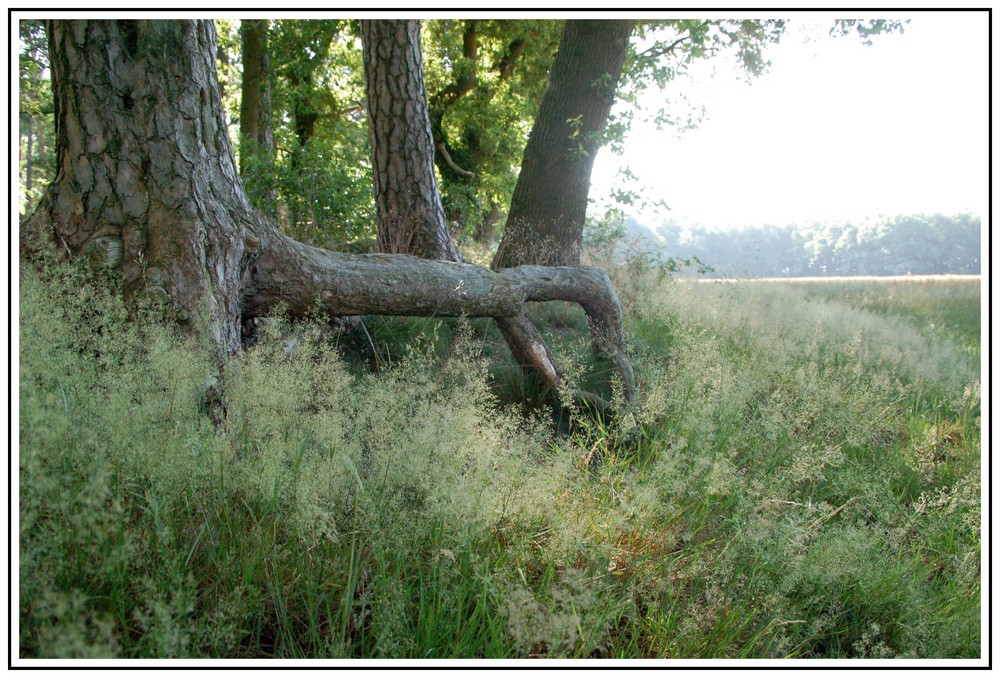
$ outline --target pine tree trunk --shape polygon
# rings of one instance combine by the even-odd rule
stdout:
[[[610,21],[571,20],[566,23],[536,121],[529,137],[501,243],[493,263],[496,269],[522,264],[557,265],[579,265],[582,234],[587,210],[591,171],[614,99],[634,23],[630,20]]]
[[[420,46],[420,25],[418,20],[391,21],[375,20],[361,22],[365,69],[369,126],[371,131],[372,162],[378,223],[379,251],[390,253],[410,253],[424,258],[459,261],[460,257],[449,233],[434,173],[434,148],[423,80],[423,70]]]
[[[239,348],[243,273],[248,255],[243,236],[247,224],[258,221],[239,184],[221,106],[214,59],[216,39],[212,22],[146,21],[48,21],[47,26],[55,103],[57,175],[29,222],[29,231],[42,234],[67,252],[122,269],[126,294],[160,303],[181,325],[206,331],[216,344],[232,351]]]

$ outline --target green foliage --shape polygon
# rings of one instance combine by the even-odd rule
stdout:
[[[266,161],[250,162],[243,180],[251,200],[257,207],[273,209],[266,201],[272,187],[277,193],[277,222],[287,233],[307,243],[338,249],[365,249],[374,235],[374,207],[364,100],[364,79],[360,41],[352,22],[341,20],[274,20],[269,23],[268,48],[271,69],[272,113],[275,157],[273,166]],[[216,21],[220,42],[219,78],[223,88],[223,104],[230,119],[238,122],[231,129],[235,148],[240,152],[238,125],[240,102],[241,48],[237,22]]]
[[[831,36],[844,36],[855,34],[867,45],[872,45],[872,37],[877,35],[896,32],[903,33],[905,24],[909,21],[889,20],[837,20],[829,32]]]
[[[276,174],[279,198],[285,205],[280,221],[290,234],[309,243],[341,249],[347,244],[372,238],[374,233],[374,210],[368,133],[364,102],[364,74],[361,59],[360,39],[351,22],[330,20],[282,20],[272,22],[269,47],[273,74],[273,98],[277,155]]]
[[[36,20],[20,20],[19,25],[19,180],[19,208],[22,215],[36,205],[45,187],[54,178],[55,162],[54,110],[50,82],[51,75],[48,65],[48,47],[43,22]]]
[[[355,124],[339,128],[323,129],[303,147],[297,149],[294,162],[289,157],[280,155],[276,170],[279,196],[284,198],[285,217],[280,220],[285,230],[300,241],[337,250],[365,247],[374,237],[375,220],[370,161],[357,153],[359,148],[368,153],[367,131]]]
[[[218,45],[216,57],[217,71],[221,92],[222,105],[229,123],[229,132],[234,148],[238,148],[241,81],[242,75],[241,50],[241,41],[238,21],[229,19],[216,19],[214,23],[216,30]]]

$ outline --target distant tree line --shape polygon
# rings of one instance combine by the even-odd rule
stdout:
[[[676,260],[697,259],[714,269],[704,275],[715,277],[778,277],[876,275],[979,274],[981,270],[981,220],[976,214],[950,215],[933,214],[897,216],[860,223],[847,222],[752,226],[732,231],[669,221],[651,230],[630,217],[624,223],[630,239],[640,247],[655,249]]]

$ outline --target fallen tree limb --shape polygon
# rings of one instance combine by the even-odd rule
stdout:
[[[566,301],[579,304],[585,311],[595,348],[610,359],[621,374],[626,397],[630,402],[635,398],[636,385],[622,330],[621,305],[605,271],[599,268],[522,266],[495,271],[469,264],[429,260],[407,255],[370,254],[354,255],[332,252],[300,243],[272,229],[265,230],[266,240],[247,243],[252,253],[245,290],[243,316],[263,316],[280,306],[293,315],[324,314],[330,316],[376,315],[465,317],[490,317],[496,319],[518,362],[538,372],[548,385],[558,388],[561,378],[554,358],[525,312],[527,302]]]

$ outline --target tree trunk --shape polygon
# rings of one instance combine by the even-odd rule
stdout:
[[[22,223],[21,251],[28,256],[46,240],[61,251],[100,266],[120,268],[127,298],[143,297],[161,304],[182,327],[208,336],[221,349],[231,352],[241,348],[241,321],[273,312],[278,306],[293,316],[362,314],[521,317],[526,302],[560,299],[581,303],[588,315],[595,340],[618,360],[629,394],[634,382],[625,352],[619,303],[605,273],[597,269],[520,267],[498,273],[469,265],[420,259],[404,255],[342,255],[296,242],[278,230],[251,207],[238,178],[223,117],[214,60],[215,36],[212,21],[80,21],[53,21],[48,24],[56,109],[58,174],[30,219]]]
[[[580,248],[587,207],[592,167],[615,96],[615,92],[625,59],[634,21],[591,21],[571,20],[566,23],[540,109],[528,141],[501,243],[493,262],[495,270],[521,264],[558,265],[577,265],[580,260]]]
[[[271,120],[271,106],[270,65],[267,42],[268,20],[243,20],[240,26],[242,48],[243,70],[240,112],[240,173],[247,191],[255,205],[271,217],[275,217],[277,195],[273,180],[274,144]]]
[[[33,147],[34,138],[33,121],[30,115],[26,120],[26,157],[24,162],[25,168],[25,190],[30,194],[32,189],[33,159],[34,148]]]
[[[243,235],[247,223],[258,221],[238,181],[221,106],[215,63],[216,39],[212,22],[146,21],[47,21],[55,105],[57,174],[27,226],[55,241],[63,251],[122,269],[126,294],[163,304],[181,325],[206,331],[217,345],[231,351],[239,348],[243,274],[248,254]]]
[[[46,148],[46,131],[47,127],[44,123],[35,130],[35,135],[37,146],[36,152],[37,156],[37,162],[35,165],[40,173],[43,180],[52,178],[48,174]]]
[[[457,261],[461,258],[450,237],[434,173],[434,150],[423,79],[419,20],[392,21],[374,20],[361,22],[365,69],[368,115],[371,136],[372,162],[377,213],[379,250],[388,253],[409,253],[426,258]]]

